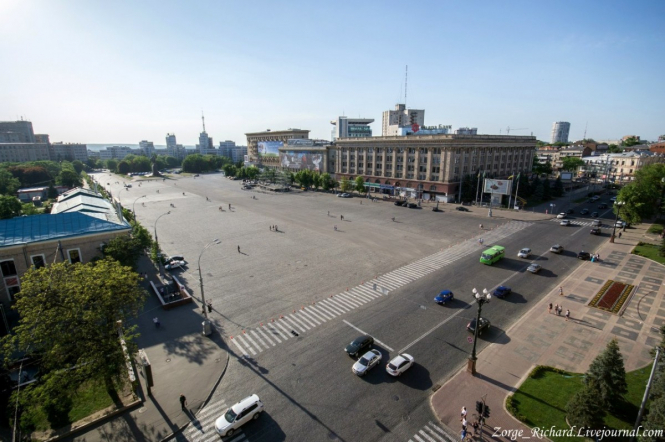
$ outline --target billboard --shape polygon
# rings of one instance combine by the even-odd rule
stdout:
[[[564,181],[570,182],[573,178],[573,174],[570,172],[561,172],[560,175],[561,180]]]
[[[258,143],[258,157],[278,157],[279,153],[278,149],[282,147],[284,143],[280,141],[262,141]]]
[[[280,153],[281,167],[288,169],[308,169],[314,171],[321,171],[321,169],[323,158],[323,154],[319,152],[303,151],[283,151]]]
[[[512,188],[512,180],[504,180],[488,179],[484,179],[483,193],[490,193],[507,195],[511,194]]]

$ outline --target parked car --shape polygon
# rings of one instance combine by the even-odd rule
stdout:
[[[560,222],[561,227],[562,226],[568,226],[570,225],[570,221],[566,219],[562,220]]]
[[[187,264],[186,261],[182,260],[172,260],[163,266],[167,270],[173,270],[177,268],[181,268]]]
[[[518,252],[517,256],[520,258],[523,258],[528,259],[531,253],[531,249],[529,248],[523,248]]]
[[[564,251],[564,249],[561,245],[557,244],[555,244],[550,248],[550,252],[560,254]]]
[[[231,436],[237,431],[237,429],[252,419],[257,419],[265,407],[257,395],[253,394],[237,403],[230,408],[220,417],[215,422],[215,428],[218,434],[222,437]]]
[[[535,274],[539,272],[542,268],[542,266],[536,263],[532,263],[527,269],[528,272]]]
[[[368,335],[362,335],[355,339],[348,345],[345,348],[346,353],[350,356],[355,357],[362,353],[364,351],[369,349],[373,345],[374,341],[372,337]]]
[[[198,174],[194,174],[194,177],[198,177],[201,176],[197,173]]]
[[[609,206],[605,203],[601,203],[598,207],[598,209],[607,209],[608,207]]]
[[[403,354],[399,354],[390,361],[386,366],[386,370],[390,375],[395,376],[399,376],[411,367],[414,363],[414,357],[408,354],[404,353]]]
[[[577,257],[581,260],[589,260],[590,258],[590,253],[588,252],[582,251],[578,253]]]
[[[568,214],[572,214],[574,213],[574,209],[570,208],[571,209],[567,209],[566,213]]]
[[[616,220],[615,227],[623,228],[625,224],[625,222],[621,220],[618,220],[617,222]]]
[[[395,201],[394,204],[396,206],[402,206],[407,203],[404,201]]]
[[[365,375],[370,369],[377,365],[381,361],[382,357],[381,353],[377,350],[373,349],[366,353],[353,364],[352,370],[356,375],[361,376]]]
[[[467,208],[462,206],[459,206],[455,208],[457,209],[455,210],[465,212],[469,212],[469,208],[468,210]]]
[[[489,329],[491,324],[489,320],[481,317],[480,320],[480,325],[478,331],[478,336],[482,335],[483,331],[485,331]],[[473,318],[467,325],[467,330],[471,333],[475,334],[476,322],[476,318]]]
[[[167,264],[173,261],[185,261],[185,259],[183,255],[179,254],[176,254],[169,256],[164,260],[164,264]]]
[[[498,286],[492,293],[492,295],[498,298],[503,298],[508,295],[512,292],[512,288],[505,286]]]
[[[434,301],[438,304],[443,305],[447,302],[455,300],[454,299],[454,295],[452,291],[448,290],[442,290],[439,295],[434,298]]]
[[[564,212],[560,213],[555,217],[558,219],[563,219],[567,217],[567,214]]]
[[[591,217],[595,217],[594,218],[598,217],[598,212],[595,212],[595,211],[591,213]]]
[[[581,215],[585,215],[589,213],[589,210],[585,208],[581,210],[580,213]]]
[[[408,203],[408,208],[414,209],[419,207],[418,206],[418,205],[414,203]]]
[[[594,227],[590,229],[590,234],[599,235],[601,234],[601,229],[598,227]]]
[[[351,195],[347,193],[341,193],[337,195],[338,197],[343,198],[351,198]]]

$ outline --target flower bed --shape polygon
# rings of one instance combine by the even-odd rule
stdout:
[[[618,313],[632,292],[634,286],[620,282],[608,280],[588,305],[613,313]]]

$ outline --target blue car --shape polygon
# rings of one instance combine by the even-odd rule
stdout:
[[[452,292],[448,290],[442,290],[438,296],[434,298],[434,300],[437,304],[444,305],[446,302],[454,300],[454,296]]]
[[[492,294],[494,296],[498,298],[503,298],[508,295],[512,292],[511,288],[504,286],[500,286],[496,288]]]

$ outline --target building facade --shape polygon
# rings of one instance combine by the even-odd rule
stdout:
[[[51,160],[49,145],[44,143],[0,143],[0,162],[23,162],[47,160]]]
[[[247,145],[248,165],[254,165],[259,167],[274,168],[280,168],[279,148],[284,146],[290,139],[308,139],[310,130],[292,129],[287,130],[277,131],[267,130],[263,132],[246,133],[247,141]]]
[[[247,154],[247,146],[236,146],[235,141],[228,140],[219,143],[219,155],[225,157],[229,158],[233,163],[237,163],[244,160],[244,158]]]
[[[570,129],[570,122],[554,122],[552,128],[551,139],[551,143],[556,143],[560,142],[563,143],[567,143],[568,141]]]
[[[368,125],[374,122],[374,119],[358,118],[352,118],[344,116],[340,116],[336,120],[332,120],[331,123],[334,127],[332,137],[333,141],[339,138],[371,137],[372,135],[371,127]]]
[[[382,136],[396,136],[401,135],[401,128],[412,128],[415,124],[419,127],[424,125],[425,110],[411,109],[406,109],[405,104],[396,104],[395,110],[384,111],[382,121]]]
[[[155,153],[155,149],[154,144],[152,141],[143,140],[139,142],[139,149],[141,150],[142,154],[148,157],[149,158]]]
[[[631,151],[629,152],[586,156],[582,158],[585,164],[578,172],[579,175],[596,179],[600,181],[621,184],[629,182],[634,180],[636,172],[648,164],[661,163],[665,162],[665,155],[648,151]]]
[[[354,179],[360,175],[376,191],[392,195],[405,193],[410,196],[451,202],[455,200],[462,178],[469,174],[487,173],[491,177],[504,178],[519,172],[531,170],[537,139],[532,136],[462,135],[448,134],[444,135],[414,135],[406,137],[396,136],[337,140],[334,149],[336,157],[334,161],[335,173],[338,180],[343,178]]]
[[[73,161],[78,160],[85,163],[88,159],[88,150],[86,144],[57,142],[50,145],[52,159],[56,161],[63,160]]]
[[[33,143],[37,142],[35,138],[32,122],[21,120],[9,122],[11,121],[0,122],[0,142],[25,143]]]
[[[111,159],[120,160],[124,159],[128,155],[133,154],[132,149],[127,146],[109,146],[99,151],[100,157],[99,155],[100,160],[107,160]]]

